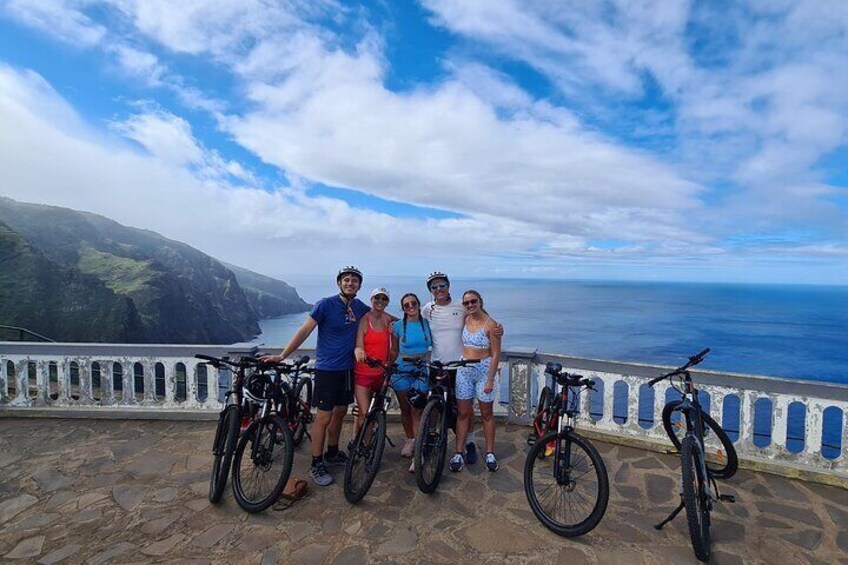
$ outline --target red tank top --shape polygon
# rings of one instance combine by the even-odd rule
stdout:
[[[363,337],[363,344],[366,355],[371,358],[386,362],[389,357],[391,332],[388,323],[382,331],[374,330],[371,325],[371,315],[366,313],[365,317],[367,325]],[[365,363],[359,362],[355,362],[354,373],[365,376],[377,376],[382,374],[382,370],[378,367],[371,367]]]

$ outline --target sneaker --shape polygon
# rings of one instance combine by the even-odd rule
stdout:
[[[476,443],[472,442],[468,442],[466,446],[466,462],[469,464],[474,464],[477,462],[478,458]]]
[[[415,473],[415,461],[413,460],[410,465],[408,471],[410,473]]]
[[[414,448],[415,444],[415,438],[407,438],[405,441],[401,451],[401,456],[405,458],[409,458],[413,457]]]
[[[327,486],[333,483],[334,481],[333,477],[327,472],[324,463],[319,463],[310,467],[307,472],[308,476],[312,478],[315,483],[320,486]]]
[[[498,470],[499,466],[494,454],[490,452],[486,454],[486,464],[487,468],[490,472],[494,472]]]
[[[458,453],[453,456],[453,457],[450,461],[449,467],[452,472],[458,472],[462,470],[464,466],[464,462],[462,454]]]
[[[348,460],[347,455],[343,451],[339,450],[334,456],[329,456],[326,452],[324,455],[324,462],[327,467],[345,466]]]

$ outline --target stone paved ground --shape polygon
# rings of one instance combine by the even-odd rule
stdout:
[[[332,563],[393,562],[628,563],[694,563],[682,516],[659,533],[651,527],[675,505],[677,459],[598,442],[614,485],[608,511],[598,529],[580,539],[565,540],[547,531],[531,514],[521,486],[527,428],[501,426],[499,432],[500,472],[488,473],[479,463],[458,474],[447,473],[435,496],[420,494],[397,448],[387,448],[384,466],[366,499],[355,507],[345,502],[340,484],[313,490],[310,497],[289,509],[248,516],[237,507],[228,489],[223,504],[214,508],[206,500],[213,422],[189,422],[2,419],[0,423],[0,558],[44,563],[152,563],[157,562]],[[714,515],[713,563],[848,563],[848,491],[742,471],[726,487],[740,502],[721,505]],[[295,459],[294,475],[305,476],[306,453],[303,446]],[[342,470],[333,472],[340,482]]]

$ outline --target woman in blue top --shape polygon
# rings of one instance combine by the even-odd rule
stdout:
[[[419,425],[422,409],[411,406],[408,400],[408,394],[414,388],[420,393],[426,393],[429,389],[425,371],[411,361],[428,358],[432,342],[432,337],[428,321],[421,316],[420,301],[414,293],[408,293],[401,298],[403,318],[394,322],[394,335],[398,342],[399,358],[399,370],[392,378],[392,386],[400,404],[403,426],[407,438],[401,452],[402,457],[412,457],[415,443],[415,435]],[[410,471],[414,471],[414,467],[410,466]]]

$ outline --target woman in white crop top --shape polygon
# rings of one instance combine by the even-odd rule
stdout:
[[[486,450],[486,465],[489,471],[497,471],[498,465],[494,452],[495,426],[493,411],[495,379],[501,352],[501,340],[495,329],[497,322],[490,317],[484,308],[482,296],[476,291],[470,290],[463,294],[462,303],[466,311],[465,323],[462,330],[462,358],[480,360],[479,364],[460,367],[457,372],[456,391],[458,414],[456,437],[456,453],[450,463],[451,470],[455,472],[461,470],[465,463],[462,452],[468,430],[472,426],[473,412],[473,398],[477,399],[483,425]]]

